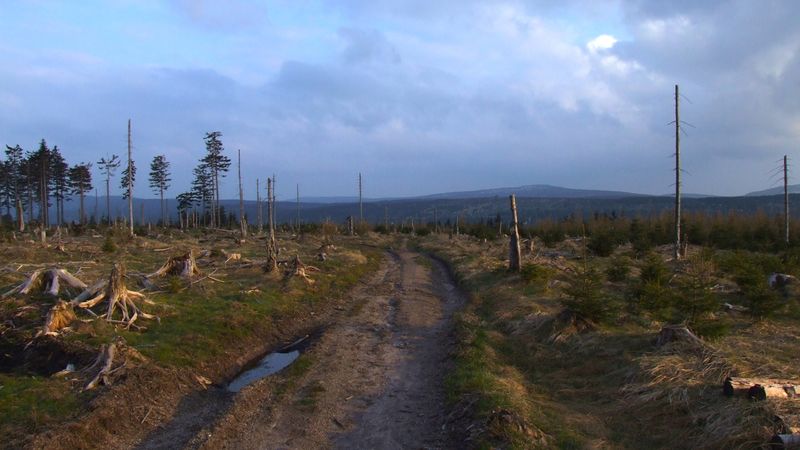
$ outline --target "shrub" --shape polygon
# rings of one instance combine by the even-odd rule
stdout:
[[[545,287],[555,274],[554,270],[548,267],[530,263],[522,265],[520,272],[521,278],[527,283],[539,287]]]
[[[767,285],[765,282],[742,289],[750,309],[750,313],[755,317],[760,319],[770,317],[780,310],[784,304],[783,300],[778,292]]]
[[[673,322],[687,322],[693,326],[708,317],[711,312],[718,310],[720,305],[718,297],[711,291],[712,279],[715,268],[709,255],[705,252],[690,259],[687,266],[685,275],[678,279],[678,295],[676,295],[675,308]]]
[[[595,255],[601,257],[607,257],[611,255],[618,244],[617,240],[611,232],[607,231],[601,231],[592,235],[587,246],[590,251]]]
[[[587,268],[574,276],[565,290],[566,297],[561,301],[564,306],[585,318],[593,321],[600,322],[609,318],[615,309],[611,299],[603,289],[601,276],[599,272],[593,268]]]
[[[107,253],[112,253],[116,251],[117,247],[111,234],[107,234],[103,243],[101,247],[101,250]]]
[[[630,264],[630,260],[626,257],[619,257],[613,259],[610,265],[606,271],[606,275],[608,280],[614,282],[622,282],[626,280],[629,274],[631,269]]]
[[[654,282],[664,286],[668,283],[670,275],[668,268],[661,257],[656,254],[650,254],[646,259],[641,269],[640,279],[643,283]]]

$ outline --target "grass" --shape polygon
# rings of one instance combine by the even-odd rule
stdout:
[[[417,244],[448,262],[471,300],[457,322],[459,346],[456,356],[456,368],[447,381],[448,397],[456,403],[475,398],[475,417],[479,424],[492,424],[497,411],[506,410],[525,421],[524,428],[510,421],[499,427],[489,425],[478,437],[479,448],[753,448],[769,438],[769,413],[775,414],[773,404],[754,409],[748,402],[727,401],[718,391],[724,374],[800,379],[800,372],[792,362],[800,351],[797,293],[791,292],[781,313],[773,319],[757,320],[750,316],[716,311],[704,324],[722,324],[732,332],[708,342],[709,353],[700,354],[680,346],[658,349],[652,344],[661,325],[645,312],[637,313],[618,308],[615,314],[585,332],[554,320],[574,270],[583,267],[577,252],[561,245],[557,250],[568,255],[567,260],[525,257],[529,268],[521,276],[505,271],[505,242],[485,243],[467,237],[453,240],[429,235]],[[731,271],[759,264],[763,271],[777,266],[774,256],[739,252],[719,254],[715,282],[723,282]],[[640,261],[631,261],[631,271],[601,284],[609,299],[622,308],[622,292],[638,278]],[[589,264],[600,269],[616,266],[627,250],[622,248],[607,258],[593,258]],[[668,276],[686,269],[670,262]]]
[[[319,239],[309,235],[303,242],[281,239],[278,244],[285,249],[282,258],[289,258],[297,254],[308,264],[313,264],[321,270],[311,275],[316,282],[310,286],[295,278],[286,283],[279,276],[264,274],[259,267],[230,269],[218,259],[216,276],[225,282],[204,281],[187,288],[187,281],[173,278],[163,279],[163,292],[147,295],[155,304],[142,306],[143,311],[160,316],[161,322],[141,320],[136,322],[147,327],[146,331],[127,331],[99,320],[86,324],[77,324],[74,332],[64,335],[63,339],[97,347],[112,340],[119,334],[130,345],[159,366],[195,369],[220,365],[233,350],[256,346],[273,334],[277,324],[307,317],[327,301],[345,295],[362,277],[378,268],[383,254],[379,248],[362,245],[362,239],[342,239],[336,242],[337,248],[324,263],[313,261]],[[107,276],[113,261],[121,260],[126,263],[129,274],[137,272],[148,273],[159,267],[167,257],[189,248],[223,249],[225,241],[205,243],[190,235],[156,240],[140,238],[134,241],[113,237],[117,249],[112,255],[101,250],[102,239],[81,238],[66,243],[69,255],[58,254],[36,247],[19,246],[7,260],[33,262],[55,262],[96,259],[99,263],[86,265],[79,276],[89,283]],[[77,414],[85,408],[88,397],[76,393],[79,386],[55,378],[32,377],[25,372],[0,373],[0,433],[28,433]],[[41,325],[53,299],[34,297],[27,299],[10,299],[0,303],[0,315],[14,318],[16,345],[24,345]],[[256,239],[244,246],[227,250],[241,253],[244,258],[263,258],[263,250]],[[308,358],[301,356],[285,373],[290,380],[311,364]],[[20,281],[19,275],[1,273],[0,287],[4,289]],[[153,253],[152,248],[168,248],[172,250]],[[31,301],[35,308],[24,309]],[[129,289],[138,289],[129,281]]]
[[[75,414],[83,398],[72,389],[71,383],[63,379],[54,379],[35,376],[23,376],[12,374],[0,373],[0,427],[22,424],[30,431],[36,431],[43,425],[68,419]]]

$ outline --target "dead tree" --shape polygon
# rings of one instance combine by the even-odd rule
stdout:
[[[512,219],[510,234],[509,266],[509,271],[519,272],[520,268],[521,256],[520,239],[519,234],[517,209],[515,195],[511,194],[510,197],[510,204]]]
[[[273,184],[273,180],[268,177],[268,230],[269,234],[266,241],[267,260],[264,269],[267,273],[277,271],[277,258],[278,256],[274,225],[274,207]]]
[[[239,192],[240,220],[240,229],[241,239],[245,239],[247,235],[247,231],[244,214],[244,209],[243,190],[241,172],[241,153],[240,148],[237,153],[238,157],[237,163],[238,169]]]
[[[135,321],[140,317],[147,319],[158,319],[157,317],[143,312],[136,303],[137,299],[144,299],[144,295],[139,292],[127,290],[125,283],[125,267],[120,263],[115,263],[110,274],[108,281],[96,284],[74,299],[71,303],[88,310],[107,300],[108,304],[105,314],[105,319],[109,322],[122,324],[129,328],[134,325]],[[115,319],[114,314],[118,308],[121,315],[121,319]]]
[[[788,183],[788,164],[787,155],[784,155],[783,163],[784,185],[784,232],[785,236],[784,237],[787,247],[789,243],[789,206]]]
[[[260,182],[258,177],[256,181],[257,187],[256,191],[257,193],[257,211],[258,231],[259,235],[263,230],[263,211],[261,199],[260,194]]]
[[[129,232],[130,236],[134,236],[134,222],[132,193],[133,185],[133,172],[131,137],[131,119],[128,120],[127,147],[128,153],[127,186],[129,218]]]
[[[674,259],[679,260],[681,256],[681,190],[680,177],[681,173],[680,162],[680,133],[679,102],[679,86],[675,84],[675,178],[675,231],[674,254]]]
[[[170,257],[157,271],[146,276],[147,279],[172,275],[186,278],[190,278],[196,275],[200,275],[193,252],[189,251],[182,255]]]

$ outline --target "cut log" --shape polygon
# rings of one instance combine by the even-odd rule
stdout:
[[[733,397],[740,397],[749,398],[755,400],[764,400],[768,398],[772,398],[795,399],[800,398],[800,382],[790,380],[768,379],[761,379],[734,377],[727,377],[723,382],[723,392],[726,396]]]
[[[774,449],[783,449],[787,450],[794,449],[800,449],[800,434],[794,433],[796,434],[778,434],[773,437],[769,444],[769,448]]]
[[[684,325],[664,325],[659,333],[656,343],[657,348],[672,342],[684,342],[702,347],[704,345],[703,341]]]

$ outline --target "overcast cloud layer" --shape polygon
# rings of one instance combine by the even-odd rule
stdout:
[[[161,152],[173,163],[173,196],[189,188],[191,169],[204,152],[202,137],[206,131],[220,130],[230,157],[241,148],[248,198],[255,198],[255,178],[278,174],[279,197],[291,197],[298,182],[306,195],[353,195],[358,171],[364,172],[366,196],[400,196],[525,184],[549,184],[661,194],[672,190],[673,85],[681,84],[682,118],[693,125],[683,138],[686,191],[730,195],[774,186],[770,173],[784,154],[800,159],[800,1],[586,1],[388,1],[253,2],[240,0],[108,1],[57,2],[32,0],[0,2],[4,30],[0,45],[0,143],[33,149],[40,138],[60,147],[71,164],[125,151],[127,118],[133,119],[135,158],[140,168]],[[238,191],[231,173],[223,188],[223,196],[234,197]],[[142,179],[136,187],[136,196],[153,196]]]

